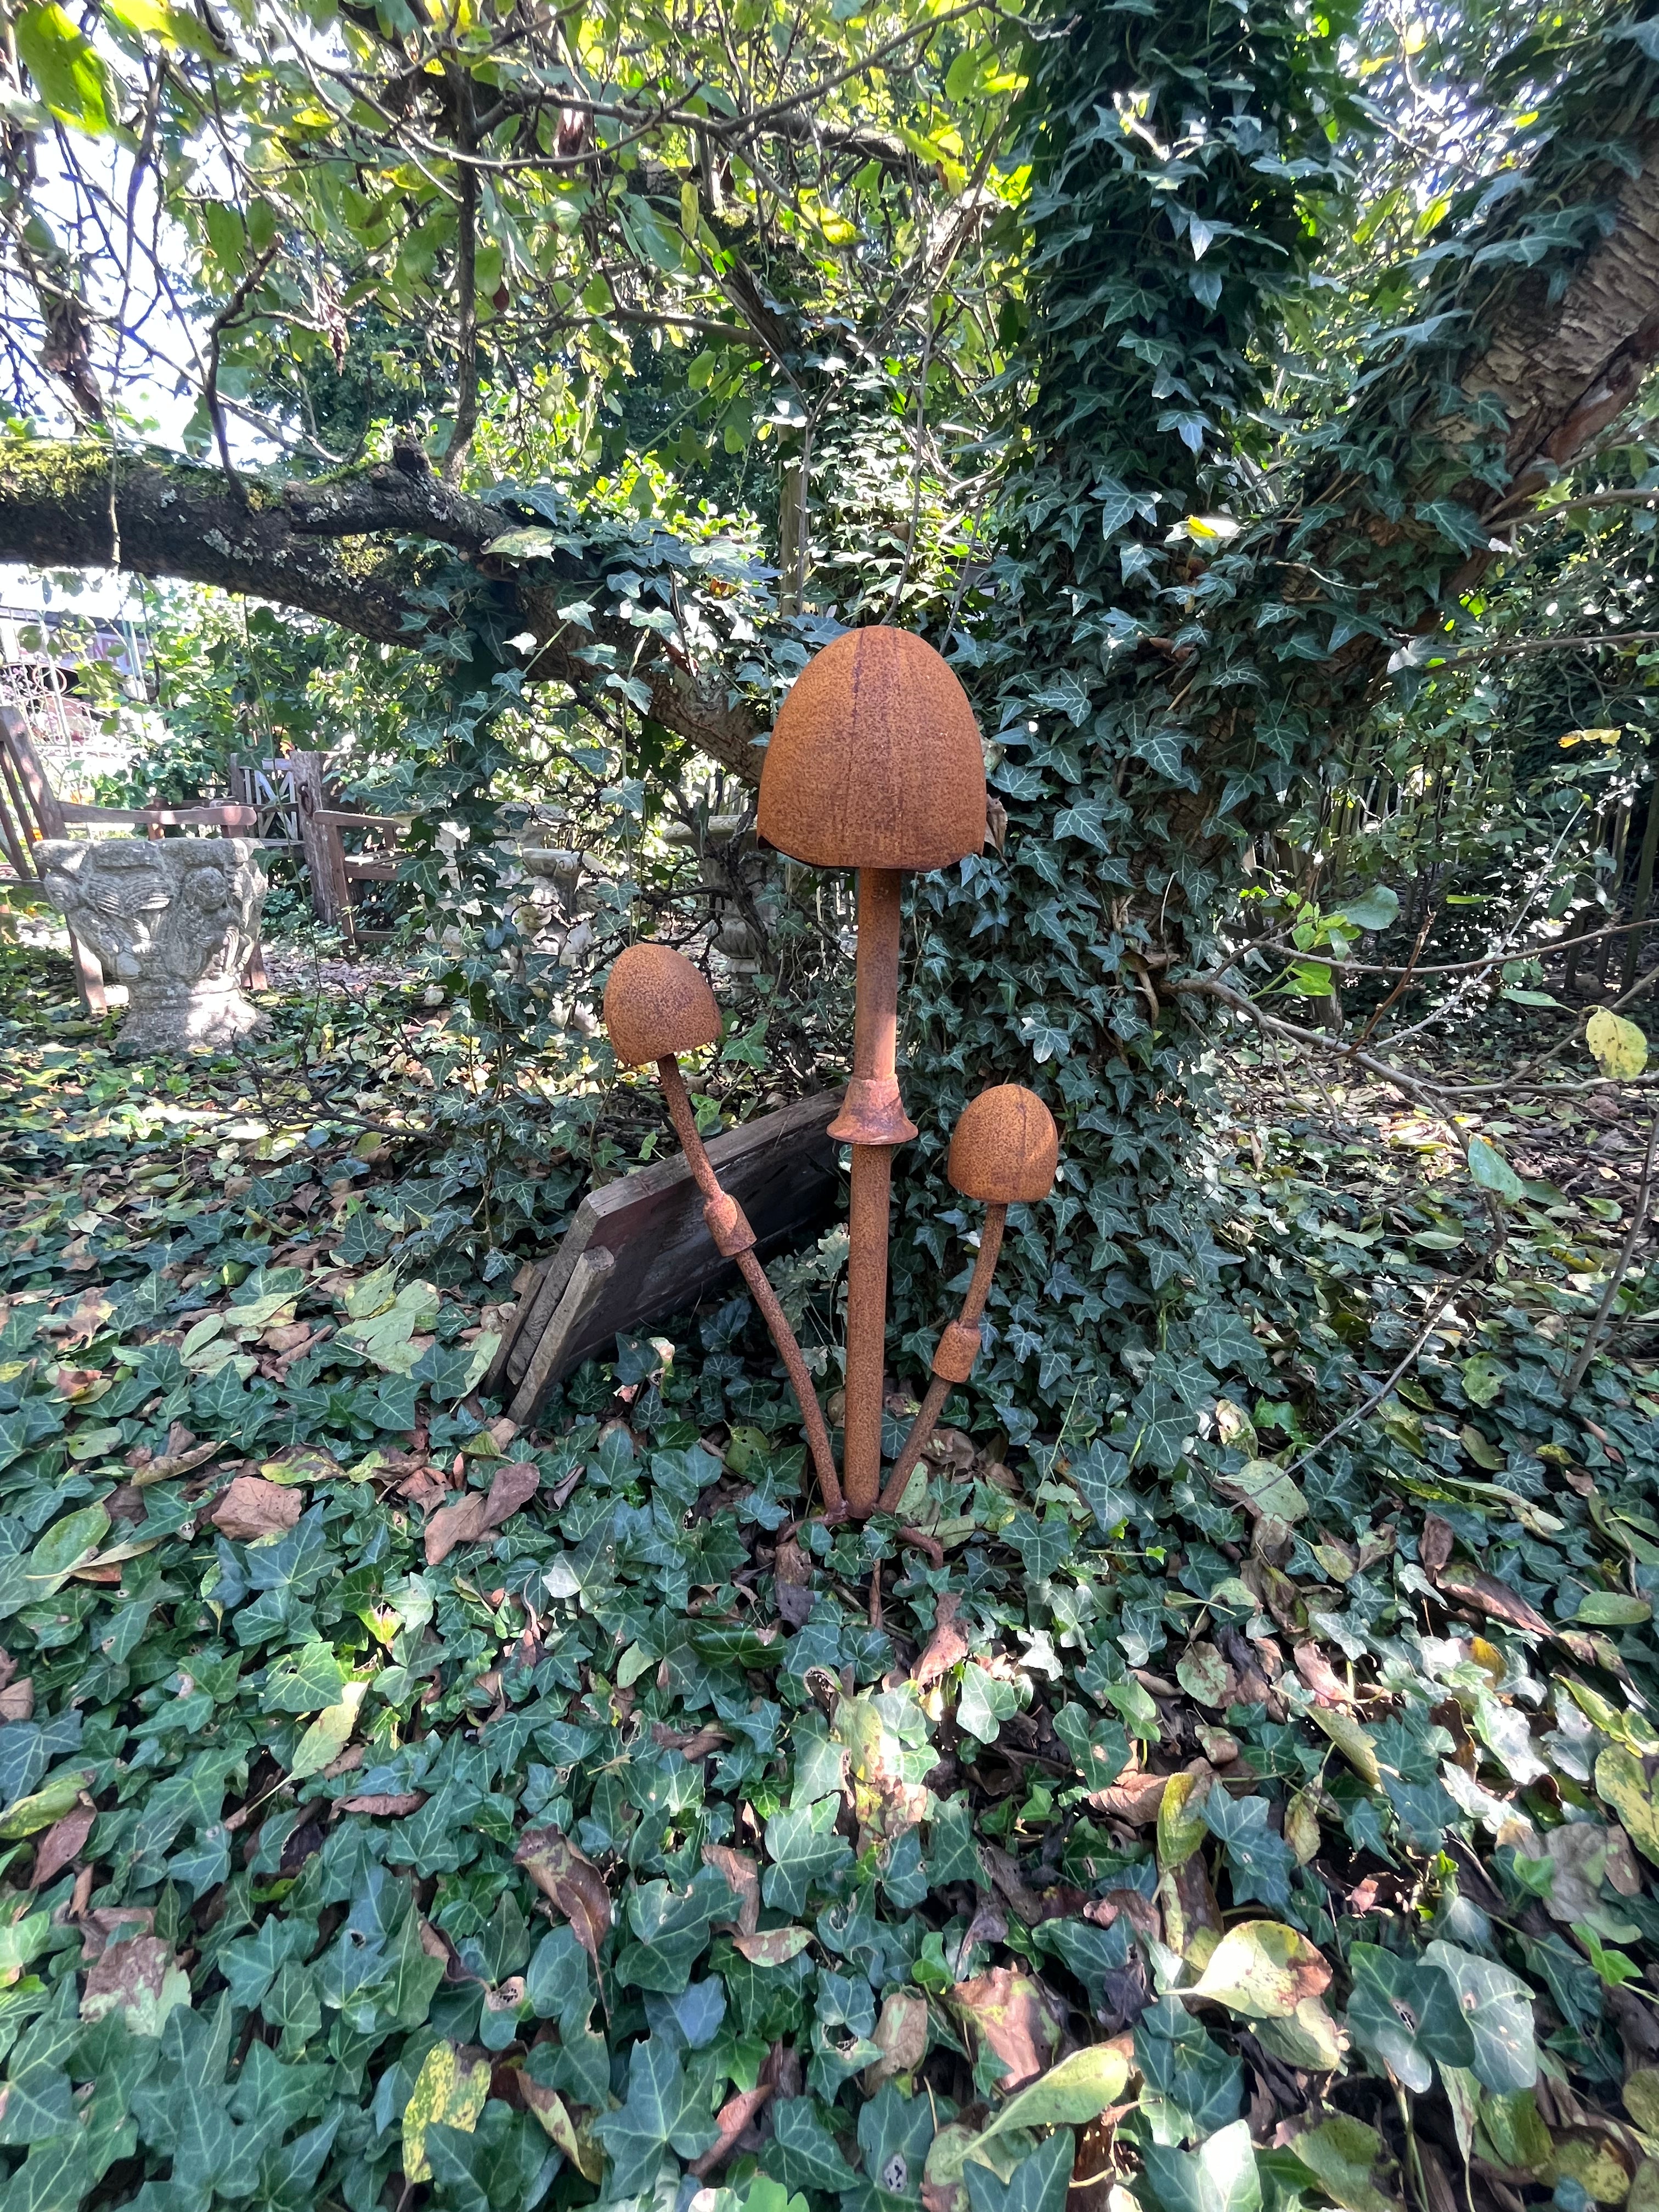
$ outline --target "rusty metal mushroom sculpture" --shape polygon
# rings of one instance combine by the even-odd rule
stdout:
[[[781,708],[763,768],[758,818],[760,835],[785,854],[811,866],[859,871],[854,1067],[844,1104],[829,1133],[852,1146],[843,1480],[848,1510],[861,1517],[876,1509],[880,1491],[882,1401],[892,1152],[918,1133],[903,1110],[896,1070],[901,874],[945,867],[981,848],[986,831],[986,788],[979,728],[962,684],[932,647],[908,633],[881,626],[845,633],[809,662]]]
[[[952,1387],[969,1379],[981,1348],[980,1324],[1001,1246],[1009,1205],[1037,1203],[1050,1194],[1058,1168],[1058,1130],[1048,1108],[1036,1094],[1019,1085],[1000,1085],[981,1093],[970,1102],[957,1122],[947,1156],[946,1176],[962,1195],[985,1204],[987,1210],[973,1271],[959,1317],[944,1330],[932,1361],[933,1380],[879,1500],[879,1510],[896,1512]]]
[[[811,866],[859,872],[854,1067],[843,1104],[828,1133],[852,1147],[843,1471],[838,1479],[824,1422],[802,1354],[754,1250],[755,1237],[738,1205],[720,1188],[699,1134],[676,1055],[716,1042],[722,1024],[711,988],[690,960],[665,945],[636,945],[617,958],[605,990],[605,1019],[619,1060],[635,1065],[654,1062],[717,1249],[738,1265],[781,1355],[801,1410],[828,1518],[896,1510],[953,1385],[967,1381],[980,1349],[980,1328],[1010,1206],[1045,1199],[1058,1171],[1058,1134],[1050,1111],[1033,1092],[1014,1085],[990,1089],[969,1103],[951,1139],[946,1171],[956,1189],[988,1209],[961,1316],[945,1328],[933,1359],[933,1381],[884,1491],[881,1485],[881,1423],[892,1152],[917,1135],[901,1100],[896,1061],[902,873],[944,867],[980,849],[986,833],[986,790],[979,732],[966,694],[937,652],[909,633],[877,627],[845,634],[809,662],[781,710],[762,774],[759,833],[781,853]]]
[[[631,1066],[655,1062],[678,1140],[696,1184],[704,1194],[704,1217],[717,1249],[738,1266],[777,1346],[801,1410],[809,1446],[826,1510],[839,1513],[842,1498],[827,1429],[800,1348],[755,1250],[756,1237],[739,1204],[722,1188],[704,1147],[677,1056],[718,1042],[723,1024],[712,990],[702,974],[685,956],[667,946],[644,942],[624,950],[612,967],[604,999],[604,1021],[618,1059]]]

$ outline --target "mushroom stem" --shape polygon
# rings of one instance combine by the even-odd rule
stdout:
[[[896,1075],[901,876],[897,870],[866,867],[859,871],[854,1070],[845,1103],[829,1134],[852,1144],[843,1462],[847,1504],[854,1517],[866,1517],[876,1509],[880,1491],[882,1406],[884,1355],[891,1162],[895,1147],[917,1133],[902,1112]]]
[[[898,1512],[911,1475],[933,1433],[951,1388],[967,1379],[978,1350],[979,1328],[1002,1243],[1006,1212],[1005,1204],[988,1205],[974,1267],[958,1321],[945,1330],[934,1356],[934,1376],[877,1508],[883,1512]]]
[[[694,1179],[707,1200],[711,1229],[720,1249],[735,1260],[780,1354],[801,1412],[810,1451],[826,1509],[838,1512],[842,1498],[826,1425],[802,1352],[772,1286],[752,1248],[752,1237],[738,1207],[722,1188],[704,1146],[677,1059],[668,1054],[656,1063],[676,1132]],[[749,1245],[728,1249],[743,1234],[749,1236]],[[721,1237],[717,1223],[728,1224],[728,1235]]]

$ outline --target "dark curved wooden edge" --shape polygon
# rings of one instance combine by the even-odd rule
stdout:
[[[616,1337],[693,1306],[710,1292],[741,1282],[736,1267],[717,1253],[703,1220],[702,1200],[683,1158],[677,1155],[638,1170],[587,1194],[558,1249],[545,1261],[520,1302],[483,1389],[504,1401],[520,1426],[528,1425],[546,1389],[588,1358],[612,1350]],[[748,1214],[763,1257],[798,1239],[836,1209],[842,1180],[828,1128],[842,1102],[837,1092],[816,1094],[710,1139],[707,1150],[723,1185]]]

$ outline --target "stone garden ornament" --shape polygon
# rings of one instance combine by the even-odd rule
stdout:
[[[738,1205],[722,1190],[702,1146],[677,1057],[719,1040],[721,1019],[709,985],[684,955],[654,943],[632,946],[616,961],[605,991],[605,1019],[617,1058],[633,1066],[655,1061],[682,1149],[705,1200],[704,1215],[718,1249],[738,1263],[781,1354],[800,1407],[827,1518],[896,1511],[952,1386],[968,1380],[981,1346],[981,1326],[1009,1205],[1046,1198],[1058,1170],[1058,1131],[1042,1099],[1019,1085],[996,1086],[969,1103],[953,1134],[945,1171],[954,1188],[988,1209],[962,1315],[945,1328],[933,1361],[933,1382],[884,1487],[882,1483],[881,1428],[892,1154],[919,1133],[904,1112],[896,1072],[902,874],[949,866],[981,848],[986,837],[986,789],[980,733],[965,692],[938,653],[914,635],[882,626],[845,633],[809,662],[781,710],[762,769],[759,834],[784,854],[811,866],[858,871],[858,921],[853,1074],[830,1136],[852,1146],[843,1465],[839,1471],[804,1358],[753,1248],[756,1239]]]
[[[124,1051],[167,1054],[223,1045],[264,1025],[265,1018],[241,990],[240,980],[257,941],[266,883],[254,846],[244,839],[185,837],[46,841],[36,849],[44,895],[96,955],[108,975],[126,986],[129,1005],[117,1042]]]

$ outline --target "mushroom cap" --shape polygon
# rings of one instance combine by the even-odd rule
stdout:
[[[627,1065],[640,1065],[692,1050],[719,1040],[723,1028],[719,1008],[707,980],[689,959],[670,946],[646,941],[624,949],[612,966],[604,996],[604,1021],[617,1057]]]
[[[990,1088],[970,1101],[957,1121],[949,1148],[946,1172],[951,1185],[963,1195],[987,1204],[1035,1203],[1049,1195],[1058,1167],[1059,1139],[1054,1119],[1040,1097],[1023,1086],[1009,1085]]]
[[[979,726],[960,682],[933,647],[914,634],[882,625],[846,632],[811,659],[785,700],[763,760],[757,825],[762,836],[784,854],[815,866],[928,871],[947,866],[981,848],[986,834],[986,786]]]

